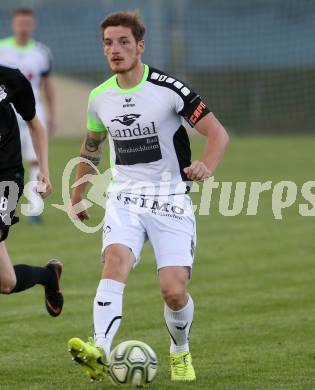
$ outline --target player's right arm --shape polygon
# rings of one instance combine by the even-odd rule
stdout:
[[[76,182],[82,178],[87,175],[95,174],[95,170],[92,165],[97,166],[100,163],[103,151],[103,147],[106,136],[106,132],[102,132],[88,131],[80,150],[80,157],[87,161],[85,162],[83,161],[78,164],[76,174]],[[84,196],[86,190],[87,182],[83,181],[81,184],[77,185],[74,189],[71,197],[72,211],[72,216],[79,218],[81,220],[89,219],[89,215],[86,209],[82,209],[82,204]],[[88,162],[94,163],[93,165],[89,164]]]

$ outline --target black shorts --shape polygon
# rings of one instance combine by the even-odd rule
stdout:
[[[17,205],[19,199],[23,193],[24,187],[24,183],[23,178],[18,175],[13,177],[5,178],[0,176],[0,232],[1,230],[0,238],[0,242],[5,240],[8,236],[9,230],[11,226],[19,221],[19,218],[15,216]]]

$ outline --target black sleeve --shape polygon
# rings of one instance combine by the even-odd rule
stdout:
[[[23,76],[20,71],[16,79],[17,86],[16,91],[12,100],[12,102],[16,110],[22,117],[25,121],[29,121],[34,118],[36,113],[35,106],[35,99],[33,91],[30,82]]]
[[[184,106],[178,114],[184,117],[185,119],[192,127],[195,126],[198,121],[210,112],[210,111],[206,104],[202,101],[201,97],[194,92],[190,90],[190,93],[186,96],[182,97],[184,102]]]
[[[192,127],[195,126],[198,121],[210,112],[209,108],[206,105],[202,100],[200,96],[196,94],[193,90],[182,81],[174,77],[167,74],[163,71],[150,67],[149,72],[148,81],[154,84],[159,86],[168,88],[176,93],[176,98],[174,102],[174,106],[176,113],[184,117],[185,119]]]

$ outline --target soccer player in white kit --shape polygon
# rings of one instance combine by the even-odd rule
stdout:
[[[122,316],[123,291],[129,274],[133,267],[138,264],[143,243],[148,239],[153,246],[158,271],[161,293],[164,300],[164,317],[171,341],[170,352],[171,381],[192,381],[196,378],[189,349],[189,335],[194,313],[194,302],[187,290],[194,258],[195,242],[195,220],[190,197],[187,193],[193,180],[202,181],[211,176],[223,156],[229,138],[224,128],[202,100],[192,89],[176,78],[142,63],[141,56],[144,50],[144,39],[145,28],[138,14],[131,12],[119,12],[109,16],[101,23],[104,45],[104,52],[114,75],[91,92],[88,105],[87,136],[81,148],[81,155],[89,163],[81,162],[78,167],[76,181],[87,175],[95,173],[90,163],[97,165],[101,158],[103,141],[108,134],[113,177],[109,190],[104,223],[102,251],[104,266],[94,302],[94,339],[84,343],[80,338],[69,339],[68,346],[74,360],[79,363],[90,378],[101,379],[106,376],[106,368],[112,341],[118,329]],[[203,158],[192,162],[188,135],[182,123],[182,117],[207,138]],[[80,184],[74,190],[72,196],[73,213],[81,220],[90,218],[82,202],[86,184]]]
[[[30,82],[34,93],[36,104],[36,112],[41,122],[48,131],[50,135],[54,133],[55,129],[55,102],[53,85],[51,79],[51,75],[52,59],[50,50],[43,44],[33,39],[32,35],[36,27],[35,16],[33,10],[26,8],[19,8],[14,11],[12,22],[12,28],[14,36],[6,38],[0,40],[0,60],[3,62],[19,69]],[[30,181],[36,181],[39,173],[39,164],[33,146],[30,134],[26,123],[17,112],[18,125],[19,123],[23,159],[27,161],[30,167]],[[30,191],[28,197],[30,201],[29,222],[40,222],[41,201],[36,191]],[[42,84],[47,104],[46,113],[41,100],[40,89]]]

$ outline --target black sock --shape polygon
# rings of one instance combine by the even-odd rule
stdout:
[[[51,285],[54,281],[54,277],[53,271],[45,267],[30,266],[22,264],[19,264],[14,266],[16,277],[17,282],[15,288],[10,293],[17,293],[23,291],[32,287],[36,284],[47,285]]]

